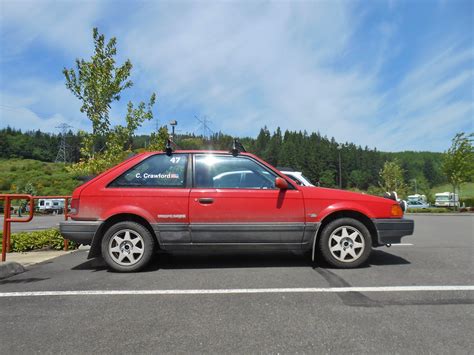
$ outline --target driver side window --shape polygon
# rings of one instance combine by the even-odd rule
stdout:
[[[194,185],[198,188],[217,188],[250,189],[275,189],[275,181],[276,175],[272,172],[247,157],[240,156],[236,157],[232,156],[224,156],[208,154],[204,155],[195,155],[195,180]]]

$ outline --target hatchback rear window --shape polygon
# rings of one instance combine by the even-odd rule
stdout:
[[[163,154],[159,154],[148,158],[127,171],[109,184],[109,187],[185,187],[185,180],[188,156],[184,154],[174,154],[170,156]]]

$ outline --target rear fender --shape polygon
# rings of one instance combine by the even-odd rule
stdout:
[[[91,247],[89,252],[88,259],[102,255],[101,254],[101,241],[105,231],[109,228],[110,224],[110,220],[116,216],[123,215],[135,216],[144,220],[142,223],[148,222],[148,227],[150,223],[153,223],[154,219],[150,213],[143,209],[137,206],[127,205],[123,206],[119,206],[110,210],[101,218],[102,222],[101,226],[97,230],[93,238],[91,243]],[[148,228],[153,235],[154,234],[153,230],[150,228]]]

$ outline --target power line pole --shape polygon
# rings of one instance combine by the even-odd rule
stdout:
[[[60,133],[61,139],[57,155],[55,161],[56,162],[61,162],[65,163],[68,161],[67,146],[66,136],[69,129],[73,128],[73,127],[65,123],[63,123],[55,127],[55,128],[60,130]]]
[[[213,123],[212,122],[212,121],[207,118],[207,116],[202,117],[204,118],[199,118],[196,114],[195,117],[196,119],[199,123],[199,130],[201,131],[204,138],[208,139],[213,133],[212,129],[208,126]]]

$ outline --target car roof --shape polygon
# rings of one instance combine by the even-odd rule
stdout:
[[[232,154],[232,152],[219,150],[175,150],[171,153],[174,154],[224,154],[228,155]],[[160,154],[164,154],[167,152],[161,151],[151,151],[147,152],[141,153],[147,155]],[[256,155],[246,152],[239,152],[239,155],[247,156],[251,156],[253,157]]]

